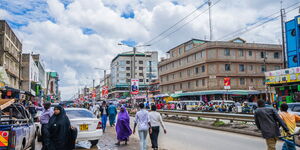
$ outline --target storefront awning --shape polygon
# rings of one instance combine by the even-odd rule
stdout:
[[[183,93],[171,94],[171,97],[175,98],[183,96],[193,96],[210,95],[221,95],[225,94],[236,95],[255,95],[260,94],[260,91],[254,90],[211,90],[209,91],[205,91],[189,92]]]

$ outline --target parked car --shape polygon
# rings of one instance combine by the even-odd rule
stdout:
[[[300,115],[300,103],[288,103],[289,108],[288,111],[294,113],[298,115]]]
[[[33,150],[35,149],[35,145],[36,129],[33,119],[29,113],[23,106],[19,104],[14,103],[7,106],[2,111],[1,109],[0,122],[0,149],[2,150],[6,149],[17,150],[23,150],[28,149]]]
[[[93,146],[97,145],[98,142],[103,133],[102,130],[102,124],[100,120],[90,111],[86,109],[82,108],[66,108],[65,110],[67,115],[69,118],[72,126],[77,128],[78,132],[77,139],[76,141],[90,141],[92,145]]]

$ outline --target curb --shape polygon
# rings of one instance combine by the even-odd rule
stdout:
[[[246,135],[258,137],[261,137],[261,133],[253,132],[249,132],[235,129],[223,128],[217,127],[206,125],[198,124],[190,122],[185,122],[181,121],[173,120],[164,119],[165,122],[169,122],[179,124],[191,126],[204,128],[216,130],[228,132],[241,134]]]

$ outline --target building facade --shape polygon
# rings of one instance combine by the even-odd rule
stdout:
[[[9,26],[6,21],[2,20],[0,20],[0,66],[4,67],[8,75],[9,81],[10,82],[8,86],[9,87],[17,89],[20,89],[20,82],[21,70],[20,72],[21,64],[22,44],[11,28]]]
[[[46,90],[47,100],[55,101],[58,100],[59,102],[60,98],[59,83],[59,76],[57,72],[47,72],[47,86]]]
[[[36,96],[37,90],[37,84],[39,81],[39,71],[37,66],[33,59],[31,54],[22,54],[22,79],[23,79],[21,83],[21,89],[24,91],[30,92],[32,95]]]
[[[135,57],[135,68],[133,63],[134,59],[134,55],[133,51],[129,51],[131,52],[127,52],[119,54],[112,60],[111,65],[111,82],[110,93],[112,96],[112,98],[125,98],[129,96],[130,90],[131,79],[137,79],[139,80],[139,84],[140,94],[145,94],[147,90],[149,84],[152,79],[157,79],[158,77],[158,72],[157,68],[158,60],[158,53],[156,52],[146,52],[142,53],[140,52],[136,52]]]
[[[158,64],[159,69],[160,87],[161,93],[174,93],[189,92],[211,90],[224,90],[224,77],[230,77],[231,82],[231,86],[230,90],[258,90],[264,93],[265,89],[265,85],[264,72],[273,70],[277,70],[281,68],[283,63],[282,51],[282,47],[279,45],[264,44],[248,43],[242,39],[238,38],[231,41],[222,42],[220,41],[212,41],[212,42],[195,39],[186,42],[168,51],[169,58],[163,60]]]

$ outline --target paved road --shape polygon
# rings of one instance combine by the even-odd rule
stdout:
[[[227,150],[264,150],[266,149],[264,141],[262,138],[255,137],[232,133],[213,130],[201,128],[182,125],[171,123],[166,123],[166,127],[168,132],[165,136],[162,132],[159,140],[161,146],[166,149],[171,150],[183,150],[181,149],[190,150],[222,150],[220,149]],[[277,149],[281,149],[282,142],[277,145]]]

